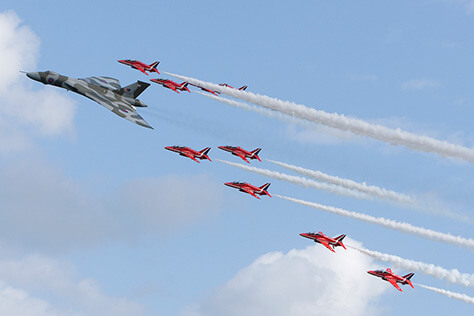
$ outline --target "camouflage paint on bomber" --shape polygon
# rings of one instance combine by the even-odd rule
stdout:
[[[151,84],[140,81],[122,88],[118,79],[100,76],[85,78],[71,78],[64,76],[52,71],[46,71],[44,72],[30,72],[26,75],[32,79],[43,83],[60,87],[84,96],[100,104],[117,115],[141,126],[153,129],[137,112],[136,107],[145,107],[148,106],[136,98]]]

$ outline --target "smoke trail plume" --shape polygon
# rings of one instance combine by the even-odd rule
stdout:
[[[474,305],[474,297],[471,297],[465,294],[453,292],[446,290],[433,287],[420,284],[414,284],[421,287],[438,293],[446,296],[452,298],[463,301],[464,302],[469,303]]]
[[[418,236],[441,242],[448,243],[470,248],[474,250],[474,240],[470,238],[466,238],[459,236],[455,236],[447,233],[443,233],[428,229],[412,225],[408,223],[377,217],[361,213],[346,210],[316,203],[274,194],[274,196],[302,205],[308,206],[313,208],[332,213],[360,220],[366,222],[382,226],[402,232],[418,235]]]
[[[415,134],[398,129],[393,129],[377,124],[372,124],[362,120],[348,117],[335,113],[329,113],[311,108],[288,101],[284,101],[266,96],[220,86],[216,84],[177,74],[167,73],[167,74],[181,79],[193,84],[219,92],[260,106],[292,116],[341,130],[349,131],[355,134],[368,137],[389,143],[393,145],[402,145],[414,150],[425,152],[431,152],[436,153],[444,157],[452,157],[474,162],[474,149],[439,140],[429,137]]]
[[[435,265],[411,260],[392,255],[353,246],[345,244],[346,246],[356,250],[373,258],[380,261],[389,262],[394,265],[405,269],[412,270],[441,279],[443,279],[452,283],[467,286],[474,286],[474,274],[461,273],[456,269],[449,270]]]
[[[352,180],[341,178],[336,176],[332,176],[321,172],[308,169],[300,167],[277,161],[266,159],[268,161],[277,165],[305,176],[307,176],[318,180],[327,182],[347,188],[352,190],[356,190],[367,194],[373,196],[383,199],[387,199],[392,200],[398,202],[409,204],[415,204],[415,200],[411,197],[405,194],[399,193],[372,185],[370,186],[364,183],[359,183]]]
[[[414,210],[435,215],[437,215],[468,223],[472,223],[472,219],[470,217],[453,212],[449,208],[442,206],[433,204],[433,201],[429,200],[424,200],[401,193],[376,186],[370,185],[370,186],[365,183],[359,183],[352,180],[329,175],[321,172],[300,167],[282,162],[266,159],[268,161],[287,169],[308,177],[318,180],[323,181],[368,194],[369,195],[378,198],[393,201],[405,206],[407,206]]]
[[[364,193],[359,192],[354,190],[347,189],[336,185],[317,182],[312,180],[297,176],[288,175],[286,174],[266,169],[258,168],[241,164],[218,159],[216,161],[235,167],[262,175],[280,180],[285,181],[304,187],[308,187],[350,197],[361,199],[371,199],[371,197]]]
[[[299,125],[305,127],[311,127],[311,123],[307,121],[275,111],[260,107],[250,105],[246,103],[233,100],[198,91],[195,92],[209,98],[232,106],[243,109],[263,115],[271,118],[275,118],[285,122]]]

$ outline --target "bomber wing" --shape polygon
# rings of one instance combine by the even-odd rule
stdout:
[[[148,128],[153,129],[138,113],[130,104],[122,100],[116,99],[112,100],[105,95],[100,94],[96,91],[92,89],[89,89],[79,84],[74,86],[80,93],[96,102],[100,104],[111,111],[117,115],[130,121],[138,125]]]
[[[112,90],[118,90],[121,88],[120,81],[117,79],[109,77],[101,76],[96,76],[92,77],[83,78],[79,79],[82,80],[88,83],[104,87],[105,88]]]

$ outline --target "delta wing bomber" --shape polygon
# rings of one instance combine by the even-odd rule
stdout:
[[[52,71],[46,71],[44,72],[30,72],[26,74],[29,78],[37,81],[66,89],[84,96],[100,104],[117,115],[141,126],[153,129],[137,112],[136,107],[146,107],[148,106],[136,98],[151,84],[140,81],[124,87],[121,87],[119,80],[113,78],[100,76],[96,77],[82,78],[72,78],[64,76]]]

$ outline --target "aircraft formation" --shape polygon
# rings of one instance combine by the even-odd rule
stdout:
[[[147,107],[147,105],[136,98],[151,85],[139,80],[135,83],[122,87],[118,79],[104,76],[98,76],[83,78],[73,78],[61,75],[53,71],[45,71],[43,72],[27,72],[26,74],[29,78],[47,85],[53,85],[84,96],[98,103],[121,117],[146,128],[153,129],[137,112],[137,107]],[[390,283],[400,291],[402,291],[398,284],[408,284],[414,288],[410,280],[414,273],[410,273],[404,276],[400,276],[392,272],[390,268],[379,270],[366,271],[371,275],[381,278]],[[345,234],[332,238],[320,232],[314,233],[300,233],[300,236],[310,239],[321,244],[333,252],[335,248],[339,246],[346,249],[342,241],[346,236]],[[266,195],[272,197],[268,192],[270,182],[259,187],[245,182],[225,182],[225,185],[250,195],[260,200],[259,196]],[[211,147],[207,147],[199,151],[185,146],[168,146],[164,148],[199,163],[199,159],[212,161],[208,155]],[[190,92],[188,85],[194,86],[211,94],[218,95],[219,92],[185,82],[177,83],[169,79],[158,78],[149,80],[175,92],[184,91]],[[218,148],[240,158],[249,164],[253,158],[261,162],[259,155],[261,148],[250,151],[245,150],[239,146],[219,146]],[[157,67],[161,62],[157,61],[149,65],[137,60],[126,59],[117,61],[147,75],[153,72],[160,74]],[[221,86],[236,89],[223,82]],[[243,91],[247,89],[246,85],[237,89]]]

